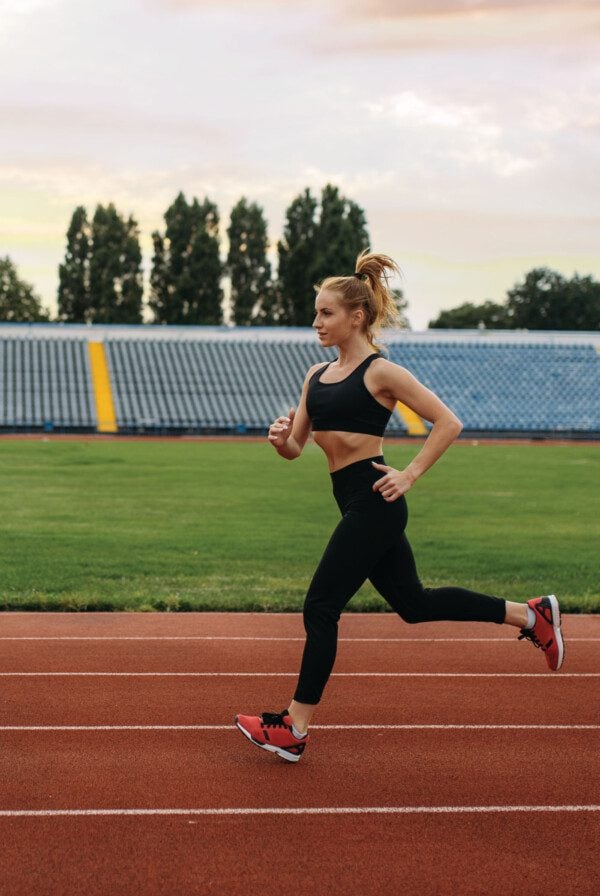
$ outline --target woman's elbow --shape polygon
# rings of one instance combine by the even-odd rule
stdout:
[[[457,438],[460,434],[463,429],[463,424],[461,420],[457,417],[454,414],[450,422],[455,431],[455,438]]]
[[[440,416],[437,421],[442,426],[450,431],[452,431],[454,438],[458,437],[463,428],[463,423],[455,414],[449,414],[448,415]]]

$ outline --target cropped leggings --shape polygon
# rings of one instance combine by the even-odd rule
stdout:
[[[384,464],[383,455],[356,462],[331,473],[333,493],[343,516],[331,537],[311,582],[304,604],[304,623],[306,639],[294,700],[309,704],[319,703],[336,658],[338,620],[343,609],[367,578],[395,611],[408,623],[442,620],[505,622],[505,600],[456,587],[424,588],[419,580],[412,551],[405,534],[408,512],[405,496],[388,503],[378,491],[372,491],[372,484],[384,474],[372,466],[371,460]]]

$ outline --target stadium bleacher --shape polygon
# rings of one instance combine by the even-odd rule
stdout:
[[[335,358],[336,350],[320,348],[310,328],[262,328],[51,325],[0,324],[0,431],[114,431],[122,433],[265,433],[271,421],[297,402],[307,368],[314,363]],[[433,391],[464,421],[463,434],[600,437],[600,334],[588,333],[536,333],[513,331],[428,331],[423,332],[389,331],[382,337],[389,359],[407,368]],[[101,420],[98,409],[103,408],[93,354],[87,350],[92,343],[101,344],[102,360],[108,373],[112,426]],[[388,435],[404,435],[409,427],[399,406],[388,425]]]
[[[63,339],[41,338],[26,338],[17,329],[12,336],[2,334],[0,338],[0,430],[57,429],[61,430],[96,431],[96,422],[94,395],[90,373],[86,338]]]

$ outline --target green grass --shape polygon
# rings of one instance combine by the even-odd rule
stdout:
[[[268,443],[70,441],[33,441],[0,441],[0,505],[2,509],[0,608],[19,610],[299,610],[319,558],[339,517],[324,455],[310,442],[299,460],[290,463],[277,456]],[[490,446],[454,445],[415,485],[407,496],[409,511],[408,535],[415,553],[420,576],[426,586],[453,584],[516,600],[554,591],[570,611],[599,611],[597,486],[599,479],[600,446]],[[385,610],[387,605],[367,582],[348,606],[355,610]],[[402,469],[418,451],[421,445],[387,445],[385,455],[389,464]]]

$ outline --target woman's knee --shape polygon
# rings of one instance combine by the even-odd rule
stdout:
[[[336,627],[340,617],[340,613],[337,607],[321,596],[308,594],[304,604],[303,613],[304,626],[307,633],[310,629],[321,628]]]
[[[409,624],[417,624],[423,622],[430,621],[430,612],[427,591],[419,582],[413,585],[410,590],[402,594],[401,598],[398,603],[398,613],[405,622]]]

